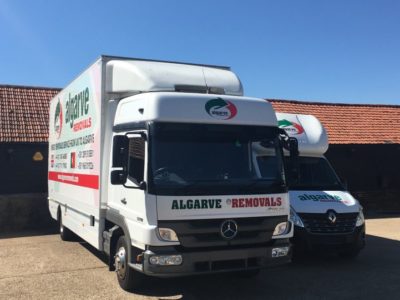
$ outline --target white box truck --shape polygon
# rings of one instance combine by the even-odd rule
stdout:
[[[309,115],[282,113],[276,113],[280,128],[284,129],[288,136],[298,139],[299,156],[290,156],[286,151],[285,162],[287,183],[289,187],[289,194],[291,209],[291,219],[295,226],[294,236],[291,240],[294,246],[294,254],[300,257],[308,252],[313,251],[336,253],[347,258],[356,257],[365,244],[365,228],[363,212],[360,204],[347,190],[324,155],[328,148],[328,139],[326,131],[322,124],[316,117]],[[268,158],[258,155],[258,161],[262,175],[269,167]]]
[[[263,100],[243,97],[240,79],[228,68],[222,67],[103,56],[51,100],[49,123],[49,171],[48,175],[49,209],[53,218],[58,220],[61,238],[68,241],[74,233],[108,256],[110,270],[115,269],[121,288],[128,290],[137,287],[144,275],[173,276],[231,271],[239,271],[248,275],[255,275],[260,268],[290,261],[289,239],[294,234],[289,218],[290,205],[284,179],[282,149],[275,113],[271,105]],[[273,176],[263,177],[255,171],[254,145],[267,150],[271,160],[275,162]]]

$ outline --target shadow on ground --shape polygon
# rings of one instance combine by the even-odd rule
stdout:
[[[11,238],[23,237],[36,236],[49,235],[53,234],[58,233],[58,226],[56,221],[50,218],[46,221],[47,223],[46,227],[39,228],[35,228],[35,226],[32,226],[33,229],[17,230],[8,230],[4,232],[3,230],[0,230],[0,239]]]
[[[306,258],[299,262],[271,269],[263,270],[256,278],[243,278],[230,274],[206,275],[167,279],[151,278],[135,293],[139,295],[173,299],[290,299],[347,299],[362,298],[366,299],[387,298],[397,298],[400,291],[400,241],[368,235],[366,247],[356,259],[348,260],[333,256],[315,256]],[[82,242],[83,246],[105,263],[104,257],[99,252],[89,245]]]
[[[396,218],[400,218],[400,212],[396,211],[392,211],[388,212],[374,212],[366,213],[365,216],[366,219],[379,219]]]

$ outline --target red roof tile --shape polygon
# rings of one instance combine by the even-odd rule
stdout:
[[[332,144],[386,144],[391,143],[400,144],[400,105],[394,105],[341,104],[328,103],[310,102],[271,99],[267,99],[273,106],[276,111],[280,112],[304,114],[311,114],[315,116],[320,120],[327,130],[329,141]]]
[[[400,144],[400,105],[374,105],[340,104],[269,99],[276,111],[283,112],[315,115],[327,129],[330,144],[379,144],[393,143]],[[31,87],[8,85],[0,85],[0,142],[48,142],[48,117],[49,101],[61,90],[56,88]]]
[[[48,119],[49,103],[50,99],[59,92],[59,89],[52,88],[32,87],[5,85],[0,85],[0,142],[47,142],[48,138]]]

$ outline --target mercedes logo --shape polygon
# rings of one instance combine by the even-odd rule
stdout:
[[[221,224],[220,231],[221,236],[226,239],[229,240],[233,239],[237,234],[238,228],[238,227],[237,223],[233,220],[226,220]]]
[[[328,215],[327,217],[331,224],[334,224],[335,223],[337,218],[335,213],[334,211],[330,211],[329,210]]]

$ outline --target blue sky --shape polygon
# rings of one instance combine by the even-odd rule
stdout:
[[[78,0],[58,1],[0,0],[0,84],[11,84],[56,87],[63,87],[102,54],[231,66],[241,79],[246,95],[267,98],[289,99],[328,102],[388,104],[400,104],[400,1],[394,0],[344,0],[242,1],[183,1],[172,0],[144,1],[115,0],[111,1]]]

